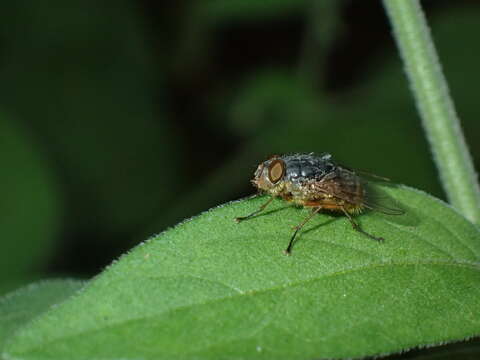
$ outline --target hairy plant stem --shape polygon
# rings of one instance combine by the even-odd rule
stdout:
[[[391,22],[395,38],[405,65],[405,69],[422,119],[423,124],[440,176],[441,181],[450,203],[467,218],[476,224],[480,224],[480,191],[476,173],[461,128],[441,67],[422,8],[418,0],[382,0]]]

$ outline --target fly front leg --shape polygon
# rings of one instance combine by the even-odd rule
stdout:
[[[273,198],[274,197],[270,197],[270,199],[265,203],[257,210],[246,216],[233,218],[238,223],[242,221],[250,218],[256,215],[262,211],[272,202]]]
[[[313,208],[313,209],[309,216],[302,222],[294,228],[295,230],[286,249],[284,252],[286,255],[290,255],[294,240],[299,230],[316,214],[321,210],[321,207],[315,207],[317,208]]]

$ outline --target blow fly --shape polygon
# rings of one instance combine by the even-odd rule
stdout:
[[[234,218],[238,222],[251,218],[265,209],[275,197],[279,197],[289,202],[311,209],[311,213],[298,225],[294,228],[294,232],[287,247],[284,252],[289,255],[291,251],[296,235],[309,220],[320,211],[324,210],[343,213],[349,220],[353,229],[372,239],[380,242],[385,239],[373,235],[363,230],[353,217],[367,208],[391,215],[399,215],[404,213],[399,208],[383,206],[371,196],[365,180],[352,170],[338,164],[333,160],[331,154],[325,153],[318,156],[312,153],[308,154],[275,155],[260,164],[255,171],[252,183],[260,192],[268,194],[272,197],[257,210],[246,216]],[[384,180],[388,179],[377,177]]]

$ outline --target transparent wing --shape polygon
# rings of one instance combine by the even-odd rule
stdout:
[[[375,183],[371,181],[368,181],[362,178],[362,182],[365,189],[365,193],[364,206],[369,209],[383,213],[389,215],[401,215],[405,213],[405,212],[395,200],[384,192],[374,185]]]
[[[405,212],[395,200],[385,193],[381,191],[378,187],[374,186],[375,182],[367,180],[362,177],[360,177],[361,183],[366,193],[360,198],[358,193],[350,191],[346,187],[330,186],[324,189],[318,187],[318,191],[335,197],[353,205],[360,205],[368,209],[389,215],[403,215]],[[387,178],[380,178],[383,180]]]

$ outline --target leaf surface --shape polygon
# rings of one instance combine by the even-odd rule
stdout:
[[[54,305],[63,301],[85,284],[81,281],[68,279],[69,280],[50,280],[34,283],[7,294],[0,299],[0,353],[7,340],[15,331],[23,326],[37,316],[47,310]]]
[[[281,201],[276,201],[259,216],[238,224],[232,218],[256,210],[266,199],[258,198],[235,202],[213,209],[183,223],[147,241],[122,258],[89,284],[81,293],[20,331],[6,349],[5,359],[216,359],[220,358],[239,359],[267,358],[294,359],[356,357],[395,352],[413,347],[463,339],[480,333],[480,265],[480,231],[445,204],[419,191],[404,187],[380,187],[382,192],[396,201],[407,213],[398,217],[369,212],[356,218],[365,230],[386,239],[384,243],[375,242],[354,231],[345,217],[320,214],[308,223],[300,234],[290,257],[282,255],[295,226],[307,216],[308,210],[294,208]]]

